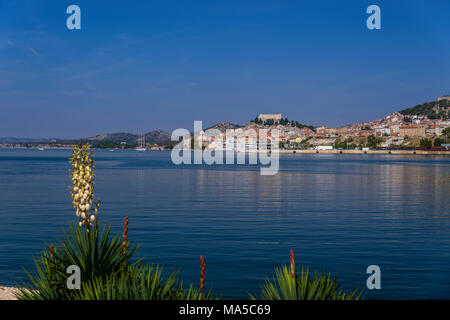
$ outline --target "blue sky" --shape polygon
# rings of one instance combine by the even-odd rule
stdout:
[[[450,1],[350,1],[196,1],[12,1],[0,0],[0,137],[52,137],[65,138],[95,135],[106,132],[142,132],[154,129],[172,130],[180,127],[192,129],[194,120],[203,120],[205,126],[224,121],[243,124],[260,113],[278,113],[306,124],[335,126],[376,119],[397,110],[434,99],[441,94],[450,93]],[[81,30],[71,31],[66,28],[66,7],[76,3],[81,9]],[[373,3],[381,7],[381,30],[367,30],[365,9]]]

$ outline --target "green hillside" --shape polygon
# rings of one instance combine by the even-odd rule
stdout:
[[[439,101],[426,102],[422,104],[417,105],[400,111],[398,112],[404,115],[422,115],[426,116],[430,119],[440,119],[447,120],[449,117],[450,101],[442,100],[444,101]]]

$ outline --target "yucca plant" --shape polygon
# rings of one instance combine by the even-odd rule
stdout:
[[[219,297],[213,297],[211,294],[212,289],[210,288],[205,294],[204,291],[204,286],[206,274],[206,267],[205,260],[203,256],[200,256],[200,286],[198,290],[194,285],[193,287],[192,283],[187,290],[182,290],[182,295],[177,299],[186,300],[204,300],[219,299]],[[180,285],[182,288],[182,281]]]
[[[165,275],[162,267],[158,265],[154,266],[135,266],[126,267],[118,273],[105,277],[100,277],[88,282],[80,292],[76,299],[91,300],[190,300],[209,299],[211,294],[202,295],[191,285],[187,290],[183,288],[183,283],[178,278],[177,272],[171,272]]]
[[[166,277],[164,277],[161,266],[128,266],[117,273],[97,278],[85,284],[84,289],[80,291],[76,299],[99,300],[167,300],[173,297],[176,293],[177,278],[175,273],[171,273]]]
[[[275,276],[271,279],[266,279],[264,284],[261,288],[261,292],[260,299],[267,300],[358,300],[361,296],[356,289],[351,292],[344,292],[337,281],[336,277],[332,278],[330,274],[320,274],[314,273],[311,275],[308,269],[302,268],[300,272],[295,274],[294,279],[290,270],[286,265],[280,268],[275,268]],[[254,295],[250,294],[252,300],[256,299]]]
[[[206,294],[192,285],[185,290],[182,281],[178,279],[178,272],[164,273],[162,267],[158,265],[154,266],[142,265],[141,261],[131,262],[131,258],[137,249],[128,242],[121,242],[120,237],[116,236],[109,240],[110,227],[106,228],[100,234],[97,227],[88,230],[75,226],[71,226],[68,233],[57,246],[49,246],[35,262],[37,276],[27,273],[31,284],[22,286],[16,297],[22,300],[207,300],[212,298],[209,290]],[[76,265],[80,267],[81,275],[81,289],[67,289],[66,284],[68,276],[66,270],[69,265]]]
[[[261,293],[259,298],[265,300],[359,300],[362,294],[356,289],[351,292],[344,292],[336,277],[332,278],[329,273],[325,273],[319,274],[315,272],[310,274],[309,269],[302,266],[301,271],[296,272],[294,254],[291,249],[290,269],[285,265],[275,269],[275,275],[270,279],[266,279],[261,288]],[[255,301],[256,297],[250,293],[249,297]]]
[[[82,281],[90,280],[96,277],[117,272],[124,266],[129,264],[131,258],[139,247],[139,245],[131,249],[132,243],[127,241],[125,244],[125,249],[120,237],[118,234],[114,236],[110,239],[110,234],[111,226],[103,227],[100,234],[98,224],[88,232],[85,229],[74,226],[69,226],[69,235],[65,231],[63,241],[55,249],[54,260],[64,266],[73,265],[79,266],[82,274]]]
[[[358,300],[360,296],[356,289],[348,293],[343,291],[337,281],[336,277],[332,278],[330,274],[318,274],[315,272],[311,275],[308,269],[302,268],[300,272],[295,274],[294,280],[292,277],[291,272],[285,265],[280,268],[275,268],[275,275],[271,280],[267,278],[261,289],[260,299],[267,300]],[[250,295],[250,299],[256,299],[254,295]]]
[[[201,291],[191,284],[188,289],[184,289],[181,291],[181,295],[177,296],[176,300],[216,300],[220,299],[220,297],[212,295],[212,288],[205,292]],[[183,286],[182,281],[180,285],[182,288]]]
[[[116,274],[131,263],[131,258],[138,248],[138,246],[132,247],[132,242],[126,242],[125,247],[127,250],[124,255],[124,246],[119,235],[110,238],[110,231],[111,227],[104,227],[100,233],[98,223],[95,226],[88,229],[70,225],[68,233],[64,231],[62,240],[55,246],[48,246],[38,259],[34,259],[37,275],[32,275],[27,272],[31,285],[24,285],[18,296],[21,299],[72,299],[78,290],[71,290],[66,287],[66,281],[69,276],[66,272],[68,267],[72,265],[80,267],[81,282],[85,284],[99,277]]]

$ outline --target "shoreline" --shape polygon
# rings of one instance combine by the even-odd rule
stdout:
[[[364,154],[395,155],[450,155],[450,150],[407,150],[356,150],[352,149],[340,150],[336,149],[328,150],[313,150],[315,149],[299,150],[279,149],[279,153],[288,154]],[[0,146],[0,150],[36,150],[39,148],[1,148]],[[70,150],[70,148],[48,148],[44,150]],[[255,152],[262,152],[258,150],[244,150],[246,151],[235,152],[235,153],[246,152],[244,153]],[[114,151],[134,151],[134,149],[114,149]],[[160,150],[156,149],[151,150],[146,150],[146,152],[151,151],[171,151],[173,150],[167,149]],[[103,149],[95,149],[98,150],[102,150],[109,151],[108,147]],[[227,152],[224,149],[223,152]]]
[[[14,292],[18,290],[18,289],[14,287],[10,287],[0,286],[0,300],[19,300],[15,297]]]
[[[450,155],[450,151],[442,151],[410,150],[366,150],[368,151],[360,150],[340,150],[335,149],[331,150],[279,150],[280,153],[299,154],[368,154],[391,155]]]

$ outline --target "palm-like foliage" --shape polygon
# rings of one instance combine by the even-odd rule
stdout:
[[[211,288],[205,293],[191,284],[188,289],[183,289],[180,293],[182,294],[177,297],[177,300],[217,300],[221,298],[219,297],[210,295],[212,290]],[[181,281],[179,285],[182,289],[183,288],[183,284]]]
[[[63,239],[55,249],[54,259],[56,263],[64,267],[64,272],[68,265],[76,265],[80,267],[82,277],[81,280],[86,281],[105,274],[110,274],[116,272],[129,263],[131,258],[138,248],[137,246],[130,250],[131,242],[127,242],[125,255],[123,249],[122,242],[119,235],[116,235],[110,239],[110,234],[111,226],[104,228],[100,234],[98,224],[96,227],[88,231],[82,228],[70,226],[68,235],[65,231]]]
[[[332,278],[330,274],[318,274],[314,272],[311,276],[308,269],[302,268],[300,273],[296,272],[293,278],[291,270],[286,265],[275,269],[275,275],[271,280],[267,278],[261,289],[261,299],[266,300],[358,300],[361,295],[356,289],[349,293],[343,291],[337,281],[336,277]],[[253,295],[249,295],[251,299],[256,299]]]
[[[165,280],[160,266],[130,266],[115,274],[98,277],[93,280],[86,283],[76,299],[97,300],[167,300],[173,296],[176,288],[176,273],[169,274]]]
[[[205,296],[201,296],[198,291],[191,285],[188,290],[184,290],[182,281],[179,281],[176,272],[171,272],[165,276],[162,268],[158,265],[154,266],[131,266],[122,270],[118,273],[105,277],[99,277],[85,284],[83,290],[80,290],[76,299],[91,300],[191,300],[210,299],[210,293]]]
[[[119,234],[110,239],[110,227],[104,228],[99,232],[98,224],[89,230],[75,226],[69,226],[69,233],[64,232],[63,239],[53,248],[47,245],[47,249],[38,259],[34,259],[37,275],[27,274],[32,285],[24,285],[18,296],[21,299],[72,299],[78,290],[71,290],[66,287],[66,282],[69,275],[65,272],[70,265],[75,265],[80,268],[81,276],[81,283],[86,283],[100,277],[117,273],[130,264],[130,259],[136,251],[138,247],[131,248],[132,244],[128,242],[124,245],[127,250],[123,255],[124,249]]]
[[[95,228],[88,229],[70,226],[69,233],[64,232],[64,236],[57,246],[53,247],[48,246],[39,258],[34,260],[37,274],[33,276],[27,272],[31,284],[22,286],[16,297],[23,300],[205,300],[211,298],[210,293],[203,294],[192,285],[186,290],[175,271],[164,275],[162,267],[141,265],[139,261],[132,263],[131,258],[136,251],[138,247],[131,248],[131,242],[125,242],[125,250],[119,236],[115,236],[110,239],[110,227],[106,228],[99,232],[98,223]],[[66,271],[69,265],[76,265],[80,268],[81,276],[81,289],[67,289],[66,282],[69,276]]]

